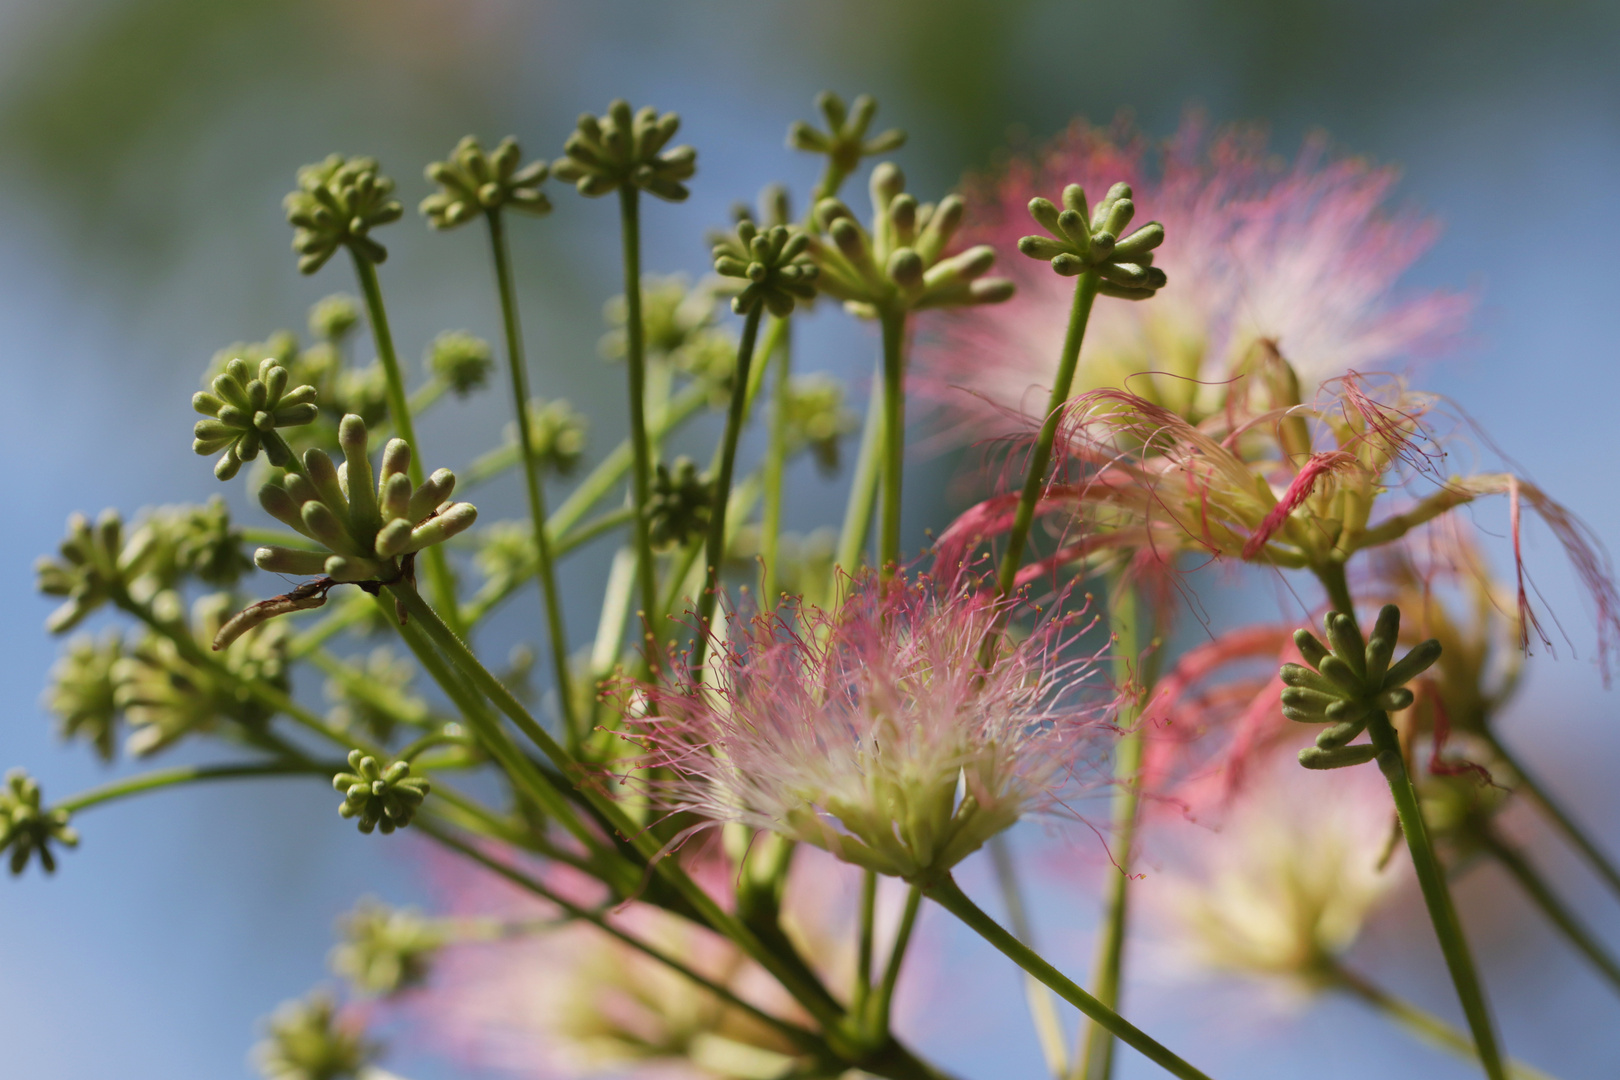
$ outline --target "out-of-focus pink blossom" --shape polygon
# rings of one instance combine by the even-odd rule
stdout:
[[[1470,301],[1454,292],[1397,293],[1397,280],[1434,241],[1433,221],[1387,207],[1397,173],[1359,158],[1334,157],[1322,136],[1311,137],[1291,165],[1269,153],[1262,129],[1238,126],[1210,135],[1202,119],[1193,115],[1157,154],[1129,123],[1105,131],[1079,120],[1038,154],[1013,159],[1001,175],[969,185],[968,200],[972,240],[1010,251],[1032,227],[1025,206],[1036,195],[1052,198],[1069,182],[1097,195],[1121,179],[1132,185],[1139,218],[1162,221],[1167,239],[1155,254],[1170,283],[1152,299],[1137,303],[1100,298],[1091,315],[1075,390],[1122,387],[1190,417],[1218,408],[1221,389],[1263,340],[1275,344],[1309,387],[1348,370],[1377,370],[1436,349],[1461,329]],[[1007,408],[1039,417],[1056,372],[1074,285],[1041,262],[1024,258],[1008,265],[1019,291],[1009,303],[961,312],[918,350],[915,377],[922,388],[947,403],[974,437],[1004,433]]]
[[[671,685],[649,690],[659,709],[630,722],[649,751],[646,762],[675,776],[655,793],[665,806],[718,822],[736,821],[810,843],[865,868],[915,881],[942,873],[1028,812],[1055,806],[1080,763],[1106,737],[1108,704],[1087,696],[1093,658],[1072,652],[1079,614],[1047,615],[1025,637],[992,650],[988,665],[980,659],[984,642],[1004,617],[1021,615],[1024,605],[966,587],[945,587],[928,580],[882,582],[870,573],[848,582],[847,595],[835,613],[805,606],[733,622],[731,640],[715,643],[710,669],[700,686],[684,675]]]

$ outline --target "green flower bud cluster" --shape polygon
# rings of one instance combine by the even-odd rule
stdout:
[[[44,696],[44,704],[57,719],[57,731],[67,741],[82,738],[91,743],[100,760],[111,761],[115,755],[119,706],[116,699],[118,683],[113,671],[123,656],[123,641],[118,631],[110,630],[99,639],[86,634],[76,635],[70,639],[64,652],[50,670],[50,684]]]
[[[713,498],[713,485],[690,458],[681,456],[671,464],[660,462],[655,469],[648,515],[650,540],[659,549],[683,546],[695,537],[701,537],[707,530]]]
[[[368,431],[362,418],[350,414],[340,424],[339,441],[346,460],[340,469],[322,451],[312,450],[304,456],[304,473],[289,473],[280,484],[266,484],[260,491],[260,503],[270,515],[326,548],[325,552],[266,545],[255,552],[255,563],[268,572],[307,576],[325,574],[337,582],[391,582],[403,575],[399,558],[450,538],[470,526],[476,519],[476,508],[464,502],[444,506],[455,486],[455,475],[448,469],[437,470],[417,489],[408,476],[412,451],[402,439],[391,439],[382,453],[380,470],[375,476],[367,452]]]
[[[577,130],[569,136],[564,145],[565,156],[553,163],[552,172],[560,180],[574,183],[580,193],[594,198],[618,189],[641,189],[669,202],[685,201],[689,193],[683,182],[694,176],[696,151],[686,145],[663,149],[679,128],[679,117],[673,112],[660,115],[651,106],[634,112],[626,101],[614,100],[603,117],[582,113],[577,122]]]
[[[871,96],[863,94],[856,98],[849,110],[839,95],[825,90],[815,98],[815,104],[827,122],[827,131],[820,131],[803,121],[797,121],[790,126],[786,143],[790,148],[827,155],[833,168],[842,175],[848,175],[857,169],[863,157],[893,152],[905,143],[906,134],[898,129],[891,129],[869,139],[865,136],[877,109],[877,104]]]
[[[420,205],[420,211],[435,229],[454,228],[483,213],[493,213],[507,206],[529,214],[542,215],[551,211],[551,204],[539,187],[550,172],[545,162],[533,162],[519,169],[520,149],[512,137],[504,138],[492,152],[486,153],[477,139],[470,135],[462,138],[446,160],[432,163],[425,168],[427,179],[441,186],[442,190],[426,197]]]
[[[224,451],[214,467],[215,476],[222,481],[234,477],[244,461],[256,458],[262,446],[271,465],[285,469],[294,462],[293,452],[275,429],[307,425],[318,417],[315,388],[309,384],[289,388],[290,372],[270,357],[261,361],[255,378],[247,362],[237,357],[226,364],[224,372],[211,381],[212,392],[200,391],[192,397],[193,408],[206,418],[195,424],[193,451],[204,456]]]
[[[339,1017],[336,1003],[328,993],[316,992],[301,1000],[283,1003],[268,1020],[266,1038],[253,1050],[256,1063],[265,1080],[355,1080],[380,1051],[379,1047],[365,1038],[358,1026]]]
[[[533,576],[537,568],[537,559],[532,526],[527,521],[498,521],[480,531],[478,536],[479,546],[473,561],[486,580],[486,590],[502,593],[508,591],[517,583]]]
[[[828,375],[817,373],[790,377],[785,403],[786,447],[790,456],[809,448],[820,471],[829,476],[836,474],[840,464],[840,442],[857,428],[860,418],[844,404],[845,391],[842,382]]]
[[[751,222],[764,231],[779,225],[787,226],[795,224],[791,210],[790,193],[785,185],[778,183],[770,183],[763,188],[758,199],[758,210],[741,201],[733,204],[731,214],[735,223]],[[722,232],[717,235],[710,234],[709,241],[712,245],[723,241],[728,234]]]
[[[9,850],[9,867],[12,875],[20,875],[35,854],[46,874],[55,873],[56,860],[50,844],[56,843],[68,848],[77,847],[79,835],[70,825],[68,811],[60,809],[50,810],[42,808],[40,786],[21,769],[12,769],[6,773],[4,788],[0,788],[0,853]]]
[[[525,415],[529,428],[530,444],[537,463],[559,475],[569,475],[578,464],[586,446],[589,421],[585,415],[574,408],[568,400],[532,398],[526,404]],[[513,446],[520,445],[515,421],[507,424],[504,430],[506,441]]]
[[[494,366],[493,348],[488,341],[464,331],[447,331],[438,335],[430,344],[426,353],[425,365],[429,375],[445,382],[458,397],[465,397],[484,386]]]
[[[1079,184],[1069,184],[1062,193],[1063,209],[1038,196],[1029,203],[1030,216],[1050,235],[1028,235],[1019,240],[1019,251],[1030,258],[1049,260],[1055,272],[1070,277],[1094,270],[1101,280],[1098,291],[1104,295],[1133,300],[1149,298],[1167,283],[1163,270],[1153,266],[1153,251],[1164,241],[1164,228],[1154,221],[1121,238],[1121,233],[1135,215],[1130,186],[1122,182],[1112,186],[1104,199],[1088,212],[1085,192]]]
[[[1415,696],[1405,685],[1435,663],[1442,651],[1439,641],[1431,639],[1413,647],[1400,661],[1392,663],[1400,626],[1399,608],[1387,605],[1381,611],[1369,639],[1364,646],[1352,618],[1336,611],[1328,613],[1323,622],[1331,649],[1305,629],[1295,633],[1295,644],[1309,667],[1286,663],[1281,670],[1283,715],[1302,723],[1331,724],[1316,738],[1316,746],[1300,751],[1300,763],[1309,769],[1329,769],[1361,764],[1376,759],[1377,751],[1371,744],[1349,744],[1364,730],[1374,713],[1397,711],[1411,706]]]
[[[771,315],[781,318],[791,313],[797,301],[809,301],[815,297],[815,283],[819,271],[808,254],[809,236],[787,225],[775,225],[762,233],[750,219],[739,222],[734,232],[712,248],[715,272],[724,277],[743,279],[748,283],[731,301],[732,311],[743,316],[762,305]]]
[[[187,578],[194,578],[207,585],[218,587],[234,585],[254,565],[244,551],[242,533],[232,526],[228,507],[223,498],[215,494],[203,505],[165,506],[146,512],[139,521],[130,541],[138,546],[150,545],[151,553],[146,560],[140,586],[132,590],[138,594],[154,587],[171,588]]]
[[[959,196],[949,195],[936,206],[920,203],[904,189],[904,174],[892,163],[883,163],[873,170],[870,187],[873,206],[872,230],[863,229],[843,202],[825,198],[816,208],[816,219],[826,236],[811,240],[810,253],[821,272],[817,285],[822,292],[844,301],[847,309],[860,317],[876,317],[880,310],[954,307],[1002,302],[1012,297],[1014,286],[1008,279],[984,277],[994,264],[995,250],[983,244],[946,258],[945,251],[961,223],[965,205]]]
[[[370,834],[379,827],[384,836],[407,826],[432,788],[427,778],[412,776],[409,762],[397,761],[385,768],[373,758],[356,749],[347,756],[352,771],[335,774],[333,781],[334,788],[345,796],[339,810],[341,817],[358,819],[359,832]]]
[[[284,691],[290,690],[288,649],[289,635],[285,626],[274,624],[258,627],[245,634],[242,643],[223,658],[224,667],[234,678],[223,678],[213,669],[192,664],[169,637],[151,631],[111,667],[115,706],[124,713],[131,730],[125,748],[136,757],[150,756],[189,736],[214,730],[221,720],[231,721],[250,731],[262,730],[274,713],[244,688],[253,682]],[[234,605],[231,594],[219,593],[200,598],[194,605],[190,632],[200,648],[207,648],[219,633]]]
[[[338,925],[340,940],[330,954],[329,963],[333,972],[348,981],[358,994],[375,997],[387,997],[425,982],[432,957],[447,941],[443,926],[427,919],[414,909],[396,909],[369,898],[361,900],[351,912],[340,919]]]
[[[310,308],[307,323],[312,335],[326,342],[341,344],[359,323],[361,315],[358,299],[345,294],[332,294],[318,301]]]
[[[381,174],[375,158],[331,155],[322,162],[304,166],[297,173],[298,188],[283,200],[288,222],[296,228],[292,248],[299,254],[298,271],[311,275],[320,269],[341,246],[347,246],[356,256],[375,264],[387,260],[387,250],[368,235],[372,229],[398,220],[404,212],[400,202],[393,197],[394,182]]]
[[[337,729],[384,742],[391,738],[398,724],[399,717],[395,711],[377,707],[376,697],[353,693],[350,680],[333,678],[326,683],[325,694],[335,704],[328,717]],[[361,662],[349,665],[356,679],[377,690],[379,695],[406,701],[419,712],[426,706],[408,690],[416,672],[411,661],[396,654],[386,646],[377,646]]]
[[[37,586],[44,595],[64,597],[64,601],[46,620],[48,632],[59,634],[71,629],[115,595],[125,591],[140,574],[153,550],[150,542],[125,542],[122,518],[115,510],[108,509],[101,514],[93,526],[80,514],[74,513],[68,520],[68,534],[59,547],[59,558],[43,556],[35,563]]]

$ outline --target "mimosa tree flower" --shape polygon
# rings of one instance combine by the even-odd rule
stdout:
[[[1459,329],[1470,304],[1460,295],[1438,292],[1397,295],[1397,280],[1435,240],[1434,222],[1385,208],[1397,174],[1358,158],[1333,158],[1321,136],[1309,138],[1291,166],[1269,153],[1262,129],[1242,126],[1209,135],[1202,120],[1192,116],[1157,153],[1127,124],[1105,131],[1078,120],[1046,149],[1013,160],[1001,175],[968,185],[966,232],[971,240],[1006,250],[1028,230],[1025,208],[1033,197],[1073,183],[1098,192],[1123,179],[1170,237],[1154,255],[1175,285],[1148,304],[1100,304],[1092,314],[1074,386],[1077,393],[1105,387],[1123,388],[1194,419],[1218,407],[1227,381],[1244,370],[1257,343],[1272,341],[1296,364],[1307,391],[1326,378],[1354,369],[1377,369],[1435,348]],[[1018,294],[1003,306],[969,308],[951,320],[940,337],[918,349],[915,378],[949,405],[973,436],[1001,434],[1006,422],[1002,410],[1039,410],[1057,371],[1072,288],[1040,266],[1021,262],[1008,266]]]
[[[1021,614],[1024,604],[928,581],[880,583],[874,573],[849,580],[842,606],[832,612],[804,606],[734,620],[700,684],[684,671],[672,672],[673,685],[639,687],[659,708],[627,720],[647,750],[646,761],[674,778],[653,792],[667,809],[692,813],[713,823],[736,821],[824,848],[847,862],[917,883],[934,880],[1025,814],[1057,805],[1077,766],[1107,733],[1108,704],[1086,693],[1093,656],[1069,654],[1083,612],[1042,617],[1028,636],[981,661],[982,645],[1007,616]]]

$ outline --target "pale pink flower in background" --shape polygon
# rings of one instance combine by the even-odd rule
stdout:
[[[1306,396],[1320,382],[1349,371],[1380,369],[1434,350],[1461,328],[1470,302],[1459,294],[1432,291],[1401,297],[1395,283],[1434,240],[1436,228],[1431,220],[1386,208],[1397,174],[1358,158],[1335,158],[1320,135],[1310,138],[1291,165],[1268,153],[1264,131],[1256,127],[1235,127],[1209,135],[1202,120],[1191,116],[1157,154],[1128,123],[1106,131],[1078,120],[1044,151],[1014,159],[1000,176],[969,185],[970,240],[1011,252],[1020,236],[1035,231],[1025,206],[1036,195],[1054,199],[1066,184],[1079,182],[1094,199],[1119,180],[1132,184],[1138,220],[1161,221],[1167,234],[1154,262],[1168,273],[1169,285],[1141,303],[1099,297],[1091,316],[1074,391],[1120,386],[1189,416],[1219,405],[1221,388],[1261,340],[1272,341],[1299,374]],[[921,389],[945,402],[970,437],[1004,434],[1008,409],[1039,417],[1055,375],[1074,286],[1039,260],[1015,259],[1007,268],[1020,289],[1009,303],[952,314],[934,339],[920,343],[912,376]]]
[[[836,614],[806,606],[732,622],[730,641],[716,642],[709,672],[700,686],[683,673],[674,684],[652,690],[659,711],[630,721],[648,751],[645,764],[666,768],[675,778],[653,792],[665,807],[719,822],[736,821],[824,848],[850,863],[915,882],[943,873],[1029,812],[1057,807],[1088,755],[1106,748],[1110,703],[1090,683],[1094,658],[1072,650],[1082,614],[1048,614],[1024,638],[996,649],[987,667],[980,659],[983,643],[1005,614],[1018,615],[1026,605],[924,580],[880,582],[874,573],[851,579]]]

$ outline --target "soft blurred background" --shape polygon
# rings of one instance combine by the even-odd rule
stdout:
[[[555,156],[575,114],[619,96],[679,111],[701,157],[690,203],[647,211],[647,268],[702,271],[702,231],[771,179],[808,189],[816,163],[783,148],[783,132],[823,87],[880,97],[879,127],[900,124],[913,136],[899,157],[919,194],[940,192],[1014,139],[1045,139],[1077,114],[1104,121],[1129,108],[1149,131],[1167,134],[1190,104],[1220,120],[1267,119],[1281,153],[1322,127],[1343,147],[1404,167],[1400,198],[1441,217],[1447,230],[1408,284],[1470,288],[1479,302],[1470,340],[1426,373],[1427,386],[1455,397],[1530,474],[1620,548],[1616,486],[1620,319],[1611,243],[1619,245],[1620,7],[1595,0],[1147,0],[1131,4],[1026,0],[823,0],[818,4],[373,0],[218,3],[211,0],[7,0],[0,8],[0,445],[9,526],[0,533],[0,765],[26,763],[56,797],[105,778],[84,748],[59,747],[37,700],[58,643],[45,638],[30,562],[58,542],[68,513],[203,498],[220,487],[189,449],[189,394],[216,347],[301,323],[310,301],[353,284],[337,264],[312,280],[297,275],[279,203],[296,166],[336,150],[380,156],[409,208],[427,189],[419,170],[465,134],[516,134],[533,156]],[[170,793],[83,816],[84,842],[55,880],[0,881],[0,1073],[26,1079],[244,1077],[257,1017],[321,979],[332,920],[364,892],[396,902],[430,901],[410,839],[359,836],[317,786],[289,781]],[[1472,1070],[1414,1044],[1349,1003],[1284,1014],[1236,983],[1128,996],[1126,1013],[1219,1077],[1466,1077]],[[1488,869],[1460,887],[1509,1047],[1564,1078],[1609,1076],[1620,1053],[1620,1004]],[[592,414],[597,451],[618,439],[622,372],[596,359],[600,303],[618,289],[612,206],[554,190],[557,212],[514,230],[537,393],[568,397]],[[1505,733],[1613,850],[1620,850],[1620,735],[1591,658],[1591,619],[1555,545],[1541,532],[1529,550],[1540,589],[1575,644],[1538,658]],[[978,1078],[1041,1075],[1013,969],[931,918],[932,937],[945,951],[913,1025],[939,1061]],[[496,315],[481,247],[470,234],[432,235],[413,215],[389,230],[384,282],[407,359],[443,328],[497,335]],[[1449,988],[1422,929],[1395,925],[1371,934],[1357,957],[1415,1000],[1455,1017]],[[440,411],[423,431],[432,464],[460,465],[488,445],[507,407],[497,393]],[[1052,876],[1039,906],[1059,965],[1083,972],[1088,942],[1091,901]],[[868,369],[875,341],[824,315],[806,336],[813,364],[857,379]],[[1560,848],[1538,856],[1609,940],[1620,943],[1620,914]],[[606,551],[587,552],[567,576],[571,622],[583,637]],[[798,528],[830,519],[842,492],[805,468],[791,508]],[[405,1032],[390,1066],[420,1080],[475,1074],[416,1050]],[[907,488],[916,527],[946,521],[938,467]],[[494,517],[519,512],[515,485],[479,500]],[[1127,1052],[1122,1077],[1157,1075]],[[505,633],[527,633],[515,603]]]

